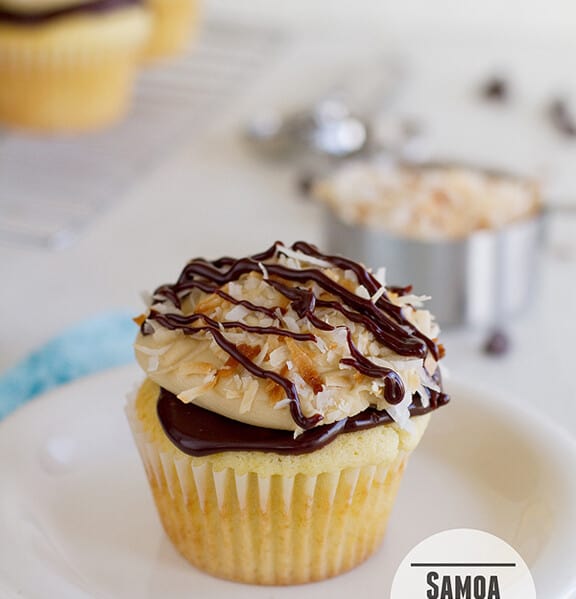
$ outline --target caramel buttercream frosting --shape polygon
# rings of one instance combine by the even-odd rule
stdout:
[[[383,270],[373,273],[359,264],[339,256],[327,256],[311,245],[300,241],[288,247],[278,242],[262,253],[240,259],[225,257],[211,262],[201,258],[189,261],[176,282],[158,287],[150,299],[147,311],[137,320],[141,327],[134,346],[137,360],[152,381],[184,404],[191,404],[246,425],[293,432],[296,437],[308,430],[352,419],[367,411],[380,412],[402,427],[408,427],[412,409],[420,413],[442,406],[448,400],[442,392],[438,362],[444,351],[437,342],[438,328],[431,314],[421,306],[426,298],[412,294],[410,289],[385,286]]]

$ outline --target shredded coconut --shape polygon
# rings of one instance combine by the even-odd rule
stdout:
[[[383,296],[386,291],[386,287],[382,286],[372,295],[371,300],[373,303],[377,303],[377,301]]]
[[[277,249],[278,253],[282,254],[300,263],[305,263],[317,266],[323,268],[331,268],[333,265],[323,260],[310,256],[298,251],[296,251],[284,246],[278,246]]]
[[[268,280],[269,276],[268,271],[265,266],[262,262],[258,262],[258,265],[262,273],[264,279],[267,280]]]
[[[134,348],[140,352],[148,356],[160,356],[166,353],[171,347],[171,345],[167,345],[163,347],[156,348],[152,347],[147,347],[140,344],[134,344]]]
[[[236,305],[225,314],[226,321],[238,321],[243,322],[244,318],[249,314],[250,314],[249,310],[242,305]]]
[[[290,405],[291,401],[288,397],[284,399],[279,401],[274,404],[274,409],[277,410],[281,409]]]
[[[396,166],[357,162],[347,164],[314,187],[313,196],[330,206],[344,222],[392,232],[407,237],[428,240],[461,238],[481,229],[498,228],[540,211],[541,200],[538,185],[532,180],[496,174],[463,166],[450,165]]]

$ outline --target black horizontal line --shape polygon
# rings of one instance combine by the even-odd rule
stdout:
[[[410,563],[411,567],[476,567],[516,567],[517,563]]]

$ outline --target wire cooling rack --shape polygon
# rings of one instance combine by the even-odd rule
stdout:
[[[238,97],[254,77],[275,55],[284,42],[282,32],[232,23],[210,22],[205,24],[199,41],[182,57],[143,69],[136,85],[134,101],[129,115],[121,124],[104,132],[73,137],[34,137],[0,130],[0,243],[32,247],[61,247],[67,245],[101,213],[119,200],[142,173],[160,164],[168,152],[194,137],[211,122],[231,97]]]

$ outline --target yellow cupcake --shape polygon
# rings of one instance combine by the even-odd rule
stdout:
[[[383,536],[406,463],[425,431],[431,411],[446,403],[436,366],[441,352],[435,341],[438,330],[429,312],[418,307],[420,300],[406,289],[386,288],[382,280],[352,261],[323,255],[312,246],[299,241],[290,248],[278,243],[264,253],[238,260],[227,258],[211,263],[201,259],[188,262],[176,284],[158,287],[146,314],[137,320],[141,326],[135,345],[136,356],[147,377],[134,398],[127,403],[127,413],[164,529],[178,551],[194,566],[221,578],[256,584],[297,584],[325,579],[351,569],[375,552]]]
[[[217,577],[249,583],[279,585],[303,583],[325,579],[348,570],[361,563],[375,551],[381,541],[408,457],[419,442],[429,420],[429,415],[414,417],[412,431],[408,432],[393,424],[339,436],[330,444],[314,452],[301,455],[281,455],[259,452],[223,452],[203,457],[187,456],[168,440],[155,413],[159,387],[148,379],[140,388],[136,400],[128,405],[127,412],[164,529],[180,553],[195,566]]]
[[[96,0],[90,4],[52,7],[34,11],[30,6],[19,12],[12,7],[0,9],[0,122],[13,127],[48,132],[76,132],[98,128],[112,123],[121,117],[128,108],[134,78],[143,47],[149,34],[149,16],[143,6],[133,1]],[[99,9],[101,1],[110,6]]]
[[[145,51],[145,57],[150,60],[172,56],[180,53],[185,50],[193,37],[198,24],[199,0],[149,0],[148,5],[152,13],[152,32]]]

